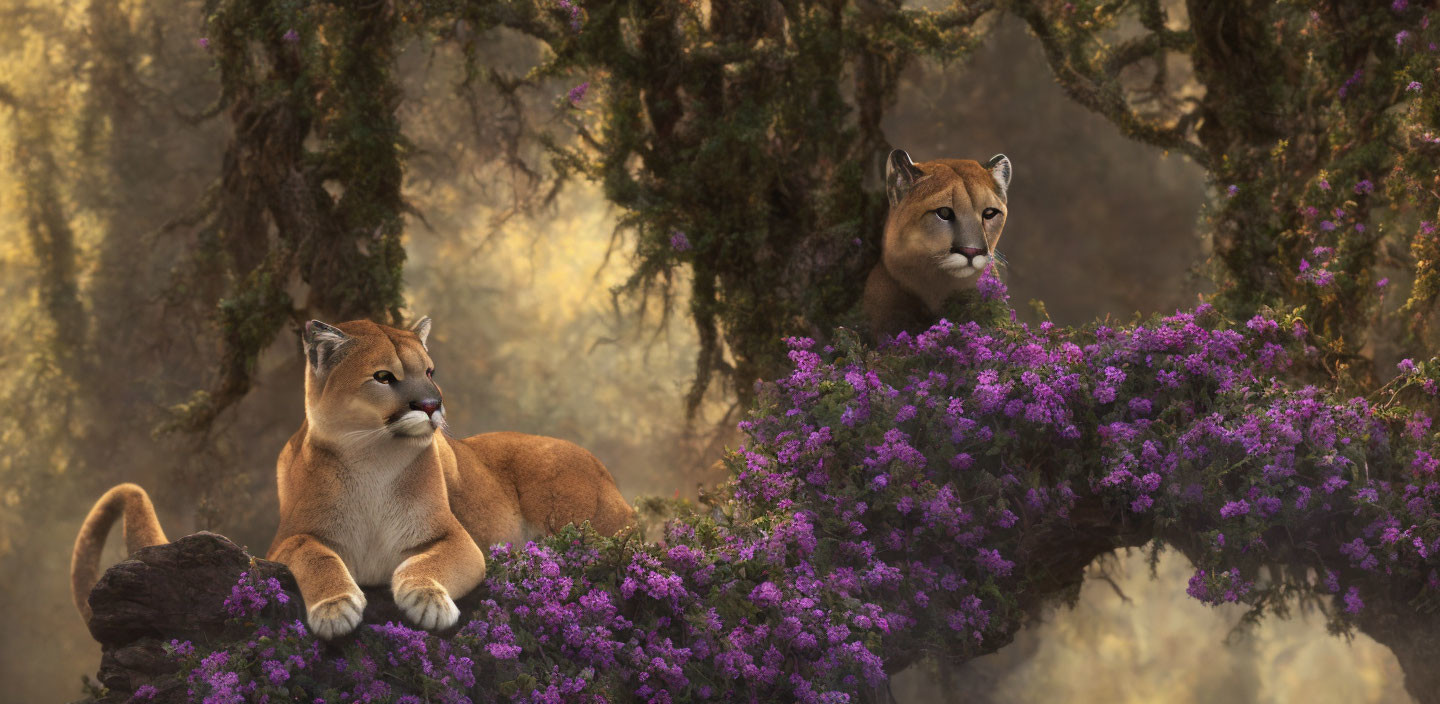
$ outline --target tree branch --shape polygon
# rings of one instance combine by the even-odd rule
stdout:
[[[1119,71],[1143,57],[1168,49],[1186,50],[1195,42],[1189,32],[1174,32],[1162,29],[1126,43],[1112,52],[1103,52],[1099,64],[1087,55],[1086,46],[1065,43],[1059,27],[1047,19],[1035,0],[1021,0],[1010,6],[1011,11],[1026,22],[1042,44],[1047,61],[1061,86],[1073,100],[1111,120],[1127,135],[1140,141],[1185,154],[1203,165],[1209,165],[1209,156],[1201,146],[1189,139],[1188,130],[1194,120],[1187,114],[1182,114],[1174,126],[1166,128],[1140,117],[1127,102],[1118,80]]]

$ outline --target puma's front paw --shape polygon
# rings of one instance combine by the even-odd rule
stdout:
[[[412,578],[397,582],[393,590],[394,599],[407,618],[421,628],[428,630],[442,630],[454,625],[459,618],[459,610],[446,590],[434,580],[426,578]]]
[[[328,640],[348,634],[356,628],[360,622],[367,602],[362,592],[357,591],[324,599],[308,607],[307,617],[311,630],[320,638]]]

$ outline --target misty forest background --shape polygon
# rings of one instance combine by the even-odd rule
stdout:
[[[116,481],[136,481],[149,488],[171,537],[211,529],[262,552],[274,530],[273,458],[302,417],[298,328],[307,318],[435,319],[432,347],[453,430],[462,434],[507,429],[556,435],[589,447],[613,470],[627,498],[688,496],[725,478],[717,467],[757,378],[770,378],[784,359],[779,337],[846,323],[879,248],[879,158],[893,145],[922,159],[1009,154],[1016,171],[1005,238],[1010,292],[1024,316],[1069,324],[1171,311],[1219,288],[1237,308],[1297,296],[1254,272],[1274,267],[1244,233],[1265,228],[1234,210],[1268,208],[1270,196],[1228,195],[1227,185],[1287,177],[1257,166],[1279,136],[1299,133],[1278,123],[1243,136],[1226,109],[1246,114],[1250,76],[1218,80],[1215,66],[1192,66],[1186,3],[962,3],[912,17],[890,0],[823,3],[872,20],[870,33],[809,36],[775,29],[788,3],[426,3],[319,4],[221,1],[4,0],[0,5],[0,453],[0,681],[13,701],[73,700],[99,653],[68,599],[69,546],[91,501]],[[1189,564],[1168,552],[1154,572],[1139,551],[1097,562],[1075,609],[1059,608],[1004,649],[954,670],[918,667],[893,685],[902,702],[943,695],[953,701],[1405,701],[1394,655],[1365,636],[1329,638],[1322,617],[1303,612],[1238,631],[1242,606],[1211,608],[1183,594]],[[1333,336],[1329,370],[1361,385],[1424,335],[1377,318],[1375,335],[1354,335],[1355,297],[1321,302],[1315,327]],[[1242,2],[1213,25],[1264,33],[1273,3]],[[665,33],[677,12],[702,13],[714,37]],[[1085,62],[1090,40],[1114,44],[1108,62]],[[1049,34],[1051,17],[1079,12],[1070,35]],[[1364,63],[1370,55],[1337,39],[1336,56]],[[700,90],[721,75],[730,83],[723,99]],[[1315,177],[1320,162],[1293,166],[1300,182]],[[652,22],[625,26],[620,8]]]

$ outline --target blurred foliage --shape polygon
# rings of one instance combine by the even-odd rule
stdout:
[[[1426,85],[1440,65],[1427,3],[1352,1],[1307,2],[1163,3],[1159,0],[1060,3],[1020,0],[1008,4],[1042,42],[1058,81],[1074,99],[1110,119],[1128,136],[1188,155],[1208,171],[1219,198],[1207,213],[1205,227],[1213,238],[1215,275],[1222,288],[1215,302],[1236,316],[1247,316],[1264,306],[1300,310],[1312,329],[1327,340],[1317,370],[1363,389],[1374,382],[1378,362],[1423,354],[1434,346],[1437,290],[1435,224],[1440,204],[1433,167],[1440,143],[1436,135],[1436,85]]]

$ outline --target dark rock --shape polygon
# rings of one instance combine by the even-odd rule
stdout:
[[[257,579],[277,578],[292,597],[285,618],[303,618],[303,609],[294,578],[282,564],[255,558],[222,536],[203,531],[167,544],[142,549],[109,569],[94,587],[89,600],[93,613],[89,626],[92,636],[106,648],[117,648],[144,638],[190,640],[220,633],[229,618],[223,604],[243,572],[250,571]]]
[[[92,636],[102,645],[102,658],[98,678],[109,691],[99,702],[127,702],[135,690],[148,683],[161,688],[154,702],[185,701],[186,691],[184,684],[160,679],[178,669],[175,659],[164,650],[170,640],[191,641],[200,648],[238,635],[224,604],[243,573],[249,571],[258,581],[276,577],[289,597],[288,604],[270,606],[282,620],[304,620],[305,611],[295,578],[283,564],[253,557],[225,537],[203,531],[168,543],[136,551],[130,558],[111,567],[97,583],[88,600],[94,613],[89,625]],[[363,623],[403,622],[403,617],[386,587],[365,588],[367,602]],[[458,603],[463,612],[475,607],[482,598],[478,590]],[[451,635],[458,626],[439,635]]]
[[[165,651],[161,642],[155,639],[147,638],[124,646],[104,649],[98,676],[99,681],[108,689],[128,692],[132,692],[158,675],[168,674],[177,670],[178,666]]]
[[[137,688],[176,671],[178,665],[163,647],[172,640],[191,641],[200,644],[224,638],[230,617],[223,604],[245,571],[260,579],[276,578],[290,597],[289,603],[275,606],[284,619],[303,619],[304,609],[294,578],[284,565],[253,557],[224,537],[203,531],[166,544],[142,549],[106,571],[88,597],[93,613],[89,626],[92,635],[102,646],[102,659],[98,679],[110,691],[102,701],[126,701]]]

